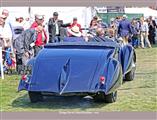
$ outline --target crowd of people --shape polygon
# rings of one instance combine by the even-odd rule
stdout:
[[[64,23],[62,19],[60,21],[58,12],[54,12],[52,16],[46,24],[44,24],[44,15],[40,15],[36,14],[34,22],[30,26],[29,18],[24,19],[23,16],[16,16],[14,22],[10,22],[8,18],[9,14],[8,10],[4,9],[0,15],[0,46],[3,50],[3,60],[4,66],[7,66],[7,69],[18,69],[18,65],[26,65],[28,60],[33,57],[35,57],[45,44],[49,43],[69,41],[97,41],[99,42],[103,40],[107,37],[113,40],[120,39],[123,41],[123,44],[131,44],[135,48],[147,48],[145,47],[151,48],[152,44],[155,44],[156,31],[157,27],[156,23],[151,16],[146,19],[144,17],[138,18],[134,18],[130,21],[128,20],[126,15],[120,16],[115,17],[117,18],[111,18],[110,23],[108,24],[102,21],[101,17],[94,16],[89,24],[89,28],[82,28],[81,24],[78,23],[78,18],[74,16],[72,23]],[[87,30],[89,32],[83,32]]]

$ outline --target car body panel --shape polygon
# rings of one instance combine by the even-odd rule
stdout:
[[[68,42],[64,43],[55,43],[46,45],[44,49],[40,51],[36,58],[29,61],[27,65],[32,65],[32,75],[29,76],[27,82],[22,80],[20,82],[18,90],[20,91],[24,89],[28,91],[33,91],[50,92],[61,95],[71,93],[96,93],[102,90],[106,94],[112,93],[117,90],[117,88],[121,86],[122,82],[122,70],[127,72],[128,65],[126,61],[130,60],[129,55],[127,56],[122,55],[126,52],[130,52],[130,48],[121,48],[121,46],[115,42],[95,43],[71,43]],[[105,77],[105,82],[103,83],[100,82],[100,78],[101,76]],[[126,58],[123,61],[122,57]]]

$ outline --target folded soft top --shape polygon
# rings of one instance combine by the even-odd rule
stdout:
[[[109,41],[105,42],[101,43],[103,42],[64,42],[54,43],[50,43],[45,45],[44,48],[78,48],[82,49],[80,48],[86,49],[93,48],[91,49],[95,48],[95,49],[107,47],[111,47],[116,48],[114,47],[119,47],[121,46],[117,43],[113,41]]]

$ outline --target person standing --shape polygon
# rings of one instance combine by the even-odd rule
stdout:
[[[132,39],[132,46],[135,48],[139,47],[138,46],[138,27],[137,22],[135,18],[133,18],[131,23],[132,27],[132,34],[133,32]]]
[[[44,20],[44,16],[42,15],[35,15],[35,21],[31,26],[31,28],[36,29],[37,29],[38,26],[40,26],[40,31],[37,32],[37,37],[35,41],[34,48],[34,55],[35,57],[38,53],[43,47],[47,42],[47,38],[46,31],[44,29],[43,24]]]
[[[58,42],[63,41],[61,40],[65,37],[63,36],[67,36],[65,35],[65,31],[64,27],[66,27],[70,26],[70,23],[66,24],[63,24],[63,20],[59,20],[58,17],[59,13],[58,15],[58,12],[54,12],[53,15],[53,17],[49,19],[48,24],[49,39],[49,43]]]
[[[151,44],[155,44],[155,34],[157,27],[155,20],[154,21],[150,15],[148,24],[149,28],[149,33],[148,38]]]
[[[42,26],[39,25],[39,26],[34,29],[35,28],[31,28],[24,31],[16,38],[13,44],[14,49],[16,54],[17,64],[17,69],[18,71],[18,66],[22,65],[26,65],[28,61],[32,56],[33,58],[33,44],[35,43],[38,33],[40,33],[42,30]]]
[[[117,27],[115,23],[115,19],[113,18],[110,19],[110,24],[108,29],[109,37],[112,38],[117,38],[117,35],[116,37],[117,33]]]
[[[14,20],[11,24],[12,33],[13,43],[15,39],[24,31],[24,26],[23,28],[24,24],[23,26],[23,20],[24,20],[22,16],[23,15],[16,15],[15,18],[15,22]]]
[[[151,48],[151,45],[148,39],[149,32],[148,23],[147,24],[146,19],[145,21],[143,17],[141,17],[140,21],[141,19],[141,27],[140,31],[141,41],[141,47],[144,48],[145,48],[144,43],[144,39],[145,41],[148,45],[149,48]]]
[[[1,20],[0,31],[0,38],[3,39],[4,45],[3,43],[5,49],[5,47],[10,47],[11,46],[12,32],[10,27],[7,23],[6,25],[6,16],[4,15],[0,15],[0,20],[1,18],[0,22]]]
[[[118,29],[118,34],[121,38],[122,37],[124,45],[127,44],[128,44],[128,39],[130,35],[131,34],[132,34],[131,24],[129,20],[127,20],[127,16],[125,15],[123,15],[123,17],[119,24]]]

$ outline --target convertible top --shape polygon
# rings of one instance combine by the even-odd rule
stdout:
[[[120,47],[120,44],[117,43],[113,41],[109,41],[105,42],[66,42],[54,43],[50,43],[45,45],[44,48],[65,48],[63,49],[68,48],[77,48],[82,49],[80,48],[87,49],[91,49],[89,48],[95,49],[99,49],[100,47],[100,49],[105,47],[106,48],[115,48]]]

